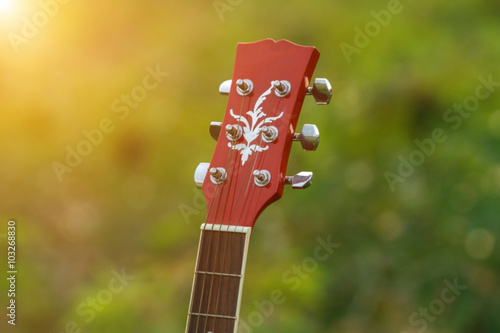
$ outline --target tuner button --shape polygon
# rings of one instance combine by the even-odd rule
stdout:
[[[273,84],[274,89],[275,87],[275,92],[276,96],[280,97],[284,97],[288,95],[290,93],[291,87],[290,83],[288,81],[284,80],[278,81],[280,80],[273,81]]]
[[[254,170],[253,173],[254,178],[254,182],[257,186],[262,187],[264,187],[269,184],[269,183],[271,179],[271,175],[269,171],[267,170]]]
[[[293,141],[300,141],[302,147],[304,151],[315,151],[319,145],[320,139],[320,134],[318,129],[316,125],[308,124],[304,124],[302,129],[300,133],[295,133]]]
[[[251,80],[247,79],[238,79],[236,82],[237,89],[236,89],[239,95],[244,96],[246,96],[250,94],[253,90],[253,83]]]
[[[277,139],[278,135],[278,129],[274,126],[263,126],[260,130],[262,134],[262,140],[267,143],[269,143],[273,142]]]
[[[209,166],[209,163],[200,163],[197,167],[195,171],[194,178],[195,185],[196,187],[201,189],[203,185],[204,180],[207,174]]]
[[[225,80],[219,87],[219,93],[222,95],[228,95],[230,92],[231,87],[232,83],[232,80]]]
[[[211,178],[212,183],[217,184],[215,185],[221,184],[225,181],[227,177],[227,173],[225,169],[221,167],[216,167],[218,168],[213,167],[209,169],[210,176],[210,180]]]
[[[332,95],[332,88],[330,82],[325,78],[315,78],[313,87],[309,87],[307,93],[308,95],[312,95],[318,105],[326,105],[330,102]]]
[[[285,177],[285,184],[287,185],[291,185],[293,189],[304,189],[312,185],[313,181],[313,173],[311,172],[301,172],[293,176],[289,176]]]
[[[232,125],[228,124],[225,128],[226,132],[226,136],[229,141],[236,141],[241,138],[243,132],[241,126],[239,125]]]
[[[221,129],[222,122],[216,122],[214,121],[210,123],[209,132],[212,138],[217,142]]]

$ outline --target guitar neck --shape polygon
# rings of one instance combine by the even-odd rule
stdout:
[[[233,333],[237,331],[238,320],[249,241],[252,228],[247,227],[211,224],[202,224],[201,233],[196,267],[194,276],[192,292],[188,315],[186,333]]]
[[[320,54],[315,47],[301,46],[284,40],[278,41],[268,39],[257,42],[238,44],[232,79],[224,82],[218,91],[229,96],[223,121],[211,123],[211,134],[217,143],[210,163],[201,163],[195,171],[195,182],[203,191],[207,204],[206,223],[202,227],[188,316],[186,333],[233,333],[237,331],[243,282],[250,235],[255,222],[264,209],[282,196],[286,183],[296,189],[303,189],[312,184],[312,172],[301,172],[294,176],[286,176],[287,166],[293,141],[300,141],[304,150],[315,150],[319,143],[319,132],[315,125],[304,124],[301,133],[295,133],[302,105],[306,95],[312,95],[318,104],[325,105],[329,103],[332,89],[328,80],[317,78],[311,87],[313,73]]]

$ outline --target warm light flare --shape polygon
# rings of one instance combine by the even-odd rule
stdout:
[[[0,10],[2,10],[2,11],[10,9],[12,7],[12,3],[11,0],[0,0]]]
[[[0,15],[3,15],[12,13],[14,9],[14,4],[12,0],[0,0]]]

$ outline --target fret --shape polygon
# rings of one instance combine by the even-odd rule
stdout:
[[[217,333],[235,333],[236,331],[237,319],[217,318],[206,316],[197,316],[193,315],[188,317],[188,327],[186,331],[188,333],[206,333],[210,332]]]
[[[240,286],[240,278],[211,275],[198,274],[195,279],[193,295],[192,311],[197,312],[224,315],[235,315],[236,309],[234,306],[238,301],[239,290]]]
[[[200,242],[190,305],[187,321],[186,333],[206,333],[210,331],[218,333],[236,333],[240,305],[248,245],[251,231],[251,227],[240,227],[223,225],[203,224],[201,228]]]
[[[241,274],[242,266],[242,261],[246,234],[239,232],[232,232],[223,230],[219,231],[215,230],[202,230],[202,234],[200,246],[203,250],[199,254],[197,269],[199,271],[206,271],[237,275]]]
[[[226,276],[235,277],[242,277],[242,275],[240,274],[231,274],[225,273],[213,272],[199,271],[195,271],[195,273],[198,273],[212,275]]]
[[[217,318],[231,319],[235,320],[238,318],[235,316],[231,316],[215,315],[211,314],[197,313],[190,313],[190,315],[203,316]]]

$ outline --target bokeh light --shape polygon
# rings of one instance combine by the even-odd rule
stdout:
[[[485,259],[489,257],[492,253],[494,249],[496,239],[494,235],[488,230],[479,228],[470,231],[467,235],[465,243],[465,248],[468,255],[475,259]]]

